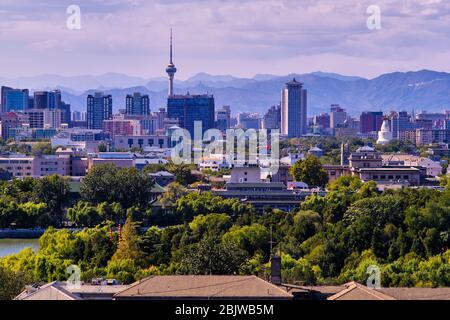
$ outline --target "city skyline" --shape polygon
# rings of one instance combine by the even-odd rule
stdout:
[[[448,27],[450,23],[450,5],[438,0],[412,0],[399,3],[391,1],[361,1],[356,5],[350,1],[340,1],[337,5],[331,1],[265,1],[261,3],[246,1],[239,4],[235,1],[168,1],[76,1],[81,10],[81,30],[70,30],[66,28],[68,1],[46,1],[36,4],[28,0],[16,1],[4,0],[0,9],[1,27],[0,39],[4,45],[0,61],[3,77],[15,77],[54,73],[62,75],[97,74],[116,72],[148,78],[165,76],[160,65],[167,65],[167,38],[173,26],[177,53],[177,65],[183,66],[177,74],[177,79],[186,79],[200,71],[212,74],[232,74],[239,77],[250,77],[259,73],[282,74],[314,72],[318,70],[372,78],[383,73],[427,69],[450,72],[449,49],[444,45],[448,40]],[[381,30],[368,30],[366,23],[368,18],[367,9],[372,4],[379,5],[381,12]]]

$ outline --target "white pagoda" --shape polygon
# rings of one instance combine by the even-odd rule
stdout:
[[[378,133],[378,137],[377,144],[384,145],[388,144],[393,138],[392,132],[390,130],[389,124],[387,120],[385,119],[382,124],[380,131]]]

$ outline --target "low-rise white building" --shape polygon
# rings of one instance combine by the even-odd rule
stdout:
[[[418,166],[426,168],[427,176],[435,177],[442,174],[442,165],[438,162],[425,157],[403,154],[392,154],[390,155],[382,155],[383,163],[385,165],[398,165],[415,167]]]

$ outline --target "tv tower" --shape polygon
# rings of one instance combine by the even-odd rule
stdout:
[[[177,71],[177,70],[173,62],[173,50],[172,39],[173,41],[172,34],[172,29],[171,27],[170,40],[170,61],[166,69],[166,71],[169,77],[169,97],[174,96],[173,83],[174,76]]]

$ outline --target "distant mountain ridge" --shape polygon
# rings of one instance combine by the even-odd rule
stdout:
[[[230,105],[234,113],[245,111],[264,113],[271,106],[279,103],[281,90],[285,83],[295,78],[303,83],[308,92],[308,116],[329,111],[330,104],[339,104],[351,114],[356,115],[363,111],[416,110],[425,110],[431,112],[450,109],[450,73],[422,70],[421,71],[399,72],[384,74],[372,79],[321,72],[305,74],[292,74],[283,76],[260,74],[252,78],[241,78],[230,75],[212,75],[205,73],[200,73],[184,81],[175,80],[175,93],[192,93],[190,94],[205,93],[214,94],[217,108],[223,105]],[[16,87],[18,83],[22,88],[39,89],[61,88],[64,100],[72,105],[72,110],[86,110],[86,95],[100,89],[106,94],[112,94],[114,109],[125,108],[125,95],[138,91],[149,95],[151,99],[151,109],[155,110],[166,105],[168,80],[164,77],[146,79],[115,73],[109,73],[104,75],[67,77],[48,75],[15,79],[0,78],[0,85],[7,85]]]

